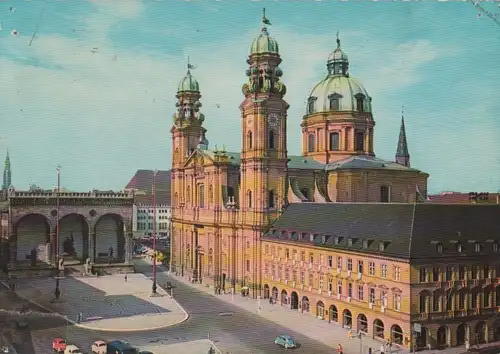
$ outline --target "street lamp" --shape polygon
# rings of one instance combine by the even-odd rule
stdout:
[[[230,198],[227,204],[227,208],[232,212],[232,222],[231,220],[232,226],[232,262],[231,266],[232,270],[231,282],[232,286],[232,292],[234,295],[236,284],[236,250],[237,252],[236,245],[235,220],[236,212],[236,204],[234,200],[234,196]]]
[[[154,253],[153,262],[153,278],[152,291],[153,295],[157,295],[156,269],[156,260],[157,256],[156,249],[156,226],[157,222],[156,215],[157,208],[156,203],[156,176],[158,172],[158,170],[154,170],[153,173],[153,183],[152,187],[153,197],[153,255]]]
[[[183,278],[184,274],[184,246],[185,248],[184,241],[184,234],[183,229],[184,231],[183,218],[183,209],[185,205],[185,204],[182,200],[179,204],[179,206],[181,210],[181,245],[180,249],[181,257],[181,275]]]
[[[59,213],[60,207],[60,177],[61,167],[57,165],[56,171],[57,169],[57,190],[56,201],[57,205],[56,210],[57,211],[56,216],[57,220],[56,227],[56,238],[55,242],[56,252],[56,268],[57,266],[56,275],[56,282],[55,297],[57,301],[60,296],[60,263],[60,251],[59,247],[60,229],[60,217]]]

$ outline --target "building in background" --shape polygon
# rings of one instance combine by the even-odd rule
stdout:
[[[428,203],[451,204],[470,204],[491,203],[500,204],[500,193],[476,192],[465,193],[459,192],[443,192],[438,194],[433,195],[429,195],[427,201]]]
[[[133,230],[135,237],[151,236],[153,232],[154,206],[153,201],[153,170],[138,170],[132,178],[125,188],[125,192],[134,192]],[[166,236],[170,236],[172,215],[171,206],[171,172],[158,170],[155,178],[156,202],[156,229],[158,237]]]
[[[3,177],[2,190],[6,191],[11,187],[12,183],[12,177],[11,164],[10,160],[9,151],[7,151],[6,157],[4,165]]]
[[[500,341],[500,318],[497,314],[500,307],[500,223],[494,222],[500,213],[500,206],[495,204],[467,205],[451,205],[422,203],[408,204],[291,204],[262,239],[263,247],[263,298],[271,298],[292,310],[305,312],[377,338],[389,340],[398,345],[410,347],[413,336],[419,348],[444,348],[450,346],[463,346],[467,338],[471,344]],[[418,333],[414,332],[415,324],[421,329]]]

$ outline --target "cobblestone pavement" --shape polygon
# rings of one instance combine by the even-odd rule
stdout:
[[[156,344],[152,344],[141,347],[141,350],[148,350],[154,353],[171,353],[194,354],[203,354],[208,353],[209,349],[212,347],[218,354],[221,353],[217,348],[211,341],[207,340],[197,340],[195,341],[190,341],[181,343],[169,344],[164,344],[160,343]]]
[[[67,277],[61,281],[61,299],[54,302],[54,280],[50,278],[24,279],[19,279],[15,287],[18,294],[48,310],[60,314],[71,322],[80,327],[94,330],[119,332],[140,331],[155,329],[175,325],[187,319],[187,313],[160,288],[158,290],[159,297],[151,297],[152,281],[141,274],[129,274],[126,282],[123,275],[111,275],[100,277]],[[78,319],[80,313],[82,319]]]

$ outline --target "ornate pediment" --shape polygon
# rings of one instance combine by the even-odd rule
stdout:
[[[184,165],[184,168],[193,168],[202,172],[204,166],[211,164],[214,162],[209,156],[205,154],[200,150],[196,149],[187,160]]]

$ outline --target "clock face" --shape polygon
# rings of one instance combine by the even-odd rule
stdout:
[[[271,128],[276,128],[279,124],[279,116],[277,113],[273,112],[270,112],[268,116],[268,123]]]

